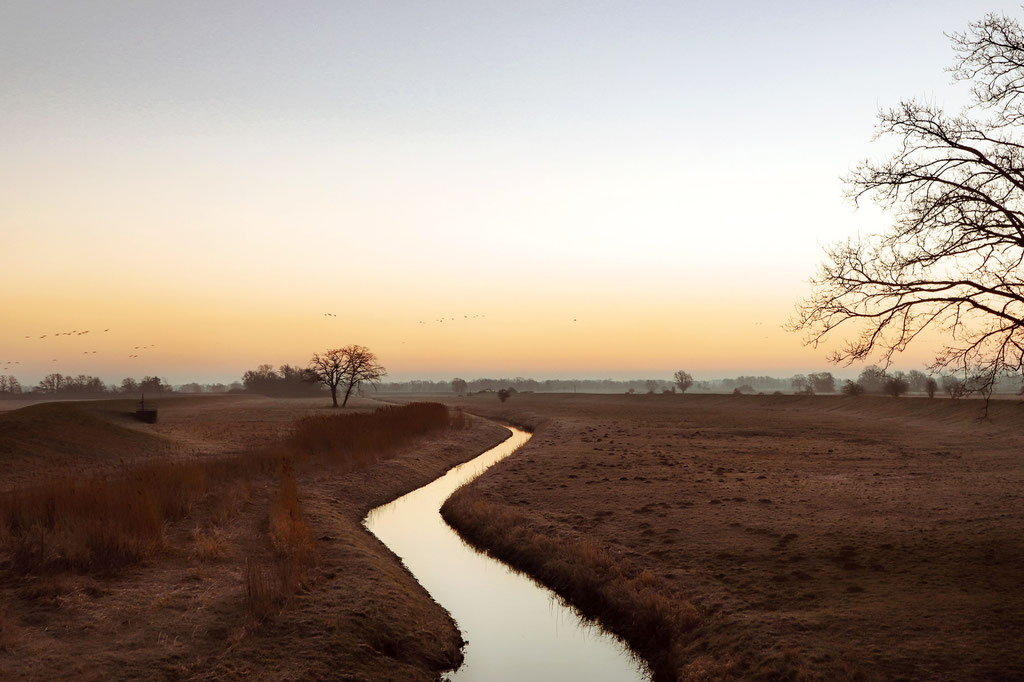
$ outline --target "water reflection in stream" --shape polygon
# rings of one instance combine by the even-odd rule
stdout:
[[[617,682],[650,679],[646,671],[621,642],[596,627],[582,621],[550,591],[500,563],[468,547],[439,515],[439,507],[458,487],[471,480],[529,440],[530,434],[513,428],[511,438],[421,488],[371,511],[363,523],[400,558],[435,600],[450,611],[467,641],[464,664],[449,677],[456,682],[490,682],[536,680],[579,680]]]

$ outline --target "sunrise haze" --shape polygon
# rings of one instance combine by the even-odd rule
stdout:
[[[967,95],[941,68],[952,61],[947,36],[988,11],[1014,12],[1016,4],[968,2],[762,3],[469,3],[112,3],[6,2],[0,10],[0,244],[5,258],[0,360],[28,384],[53,371],[117,378],[155,374],[179,381],[233,379],[259,362],[303,364],[314,351],[356,342],[373,348],[394,378],[469,376],[656,376],[684,366],[699,376],[829,369],[824,349],[803,347],[800,336],[782,329],[827,243],[853,234],[880,231],[891,220],[869,204],[854,212],[838,179],[857,161],[886,149],[870,143],[876,110],[915,95],[956,110]],[[933,349],[925,343],[897,361],[910,369],[930,361]]]

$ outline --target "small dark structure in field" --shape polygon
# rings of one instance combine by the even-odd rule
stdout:
[[[144,400],[144,394],[139,402],[139,405],[134,414],[135,418],[146,423],[156,423],[157,421],[158,413],[156,408],[146,408]]]

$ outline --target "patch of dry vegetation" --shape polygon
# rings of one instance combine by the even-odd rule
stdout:
[[[25,467],[25,479],[33,482],[0,497],[0,678],[31,676],[66,677],[312,678],[341,677],[388,680],[428,680],[461,661],[459,630],[386,549],[360,525],[365,510],[423,484],[499,440],[504,430],[443,407],[386,408],[378,417],[392,429],[408,429],[406,436],[353,441],[351,424],[374,425],[366,413],[342,413],[311,421],[320,446],[300,451],[291,439],[308,434],[294,419],[323,409],[318,402],[236,398],[173,402],[156,426],[99,427],[106,436],[92,435],[96,453],[77,453],[86,476],[52,475]],[[166,449],[178,458],[146,463],[146,452],[120,460],[121,445],[104,439],[161,443],[148,432],[160,430],[188,447]],[[209,443],[222,455],[181,457]],[[61,429],[61,407],[50,404],[54,428]],[[383,450],[371,455],[359,449],[378,446]],[[265,444],[257,452],[248,447],[257,439]],[[0,449],[6,432],[0,427]]]
[[[28,485],[42,478],[57,476],[69,469],[92,474],[116,469],[143,459],[164,458],[174,452],[173,444],[166,439],[131,428],[129,424],[109,418],[118,407],[127,412],[131,406],[130,401],[40,403],[10,412],[0,412],[0,465],[4,472],[0,491]]]
[[[448,502],[445,515],[466,537],[549,584],[582,609],[605,600],[605,582],[649,573],[658,583],[657,592],[694,604],[700,617],[671,636],[649,634],[646,624],[591,610],[651,662],[657,680],[762,680],[1023,679],[1024,657],[1012,643],[1024,625],[1024,544],[1018,531],[1024,517],[1019,490],[1024,481],[1020,436],[1024,407],[1016,401],[996,401],[982,422],[979,402],[861,396],[563,396],[518,394],[504,404],[486,396],[448,399],[468,411],[500,418],[517,417],[539,423],[534,438],[514,456],[501,462]],[[622,589],[614,609],[645,611],[642,589]]]
[[[364,467],[390,454],[413,439],[457,423],[464,427],[465,419],[461,412],[456,415],[458,421],[451,416],[447,407],[438,403],[418,402],[400,406],[386,406],[369,413],[320,415],[303,418],[296,423],[289,441],[290,448],[302,455],[328,458],[334,463],[349,469]]]
[[[389,455],[408,441],[451,424],[447,407],[436,403],[415,403],[407,406],[385,407],[373,412],[309,417],[298,421],[287,443],[268,447],[262,452],[224,458],[155,463],[130,468],[117,475],[81,478],[64,477],[7,493],[0,501],[0,550],[9,553],[13,570],[24,575],[66,570],[83,572],[113,570],[139,561],[164,549],[164,524],[183,518],[198,501],[232,481],[278,472],[281,487],[271,507],[270,535],[276,551],[294,556],[297,563],[306,563],[304,547],[311,542],[298,536],[302,527],[291,457],[326,459],[343,470],[359,469]],[[215,555],[210,535],[200,533],[202,554]],[[92,423],[96,418],[71,409],[72,415]],[[297,579],[288,576],[286,581],[290,586]]]
[[[684,667],[684,639],[701,621],[697,608],[663,580],[647,570],[639,570],[592,539],[558,535],[537,527],[528,517],[489,502],[471,486],[464,486],[442,505],[441,516],[472,544],[531,576],[556,592],[586,617],[599,621],[608,630],[631,642],[638,654],[647,660],[658,679],[670,679],[669,672]]]

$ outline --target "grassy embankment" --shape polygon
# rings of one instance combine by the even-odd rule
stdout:
[[[300,586],[302,573],[315,561],[315,547],[301,510],[294,472],[295,458],[324,460],[341,472],[369,466],[415,437],[450,426],[449,410],[440,404],[416,403],[401,407],[385,407],[371,413],[307,417],[297,422],[290,438],[256,453],[210,460],[167,461],[135,466],[114,475],[88,476],[64,476],[18,490],[9,491],[0,502],[0,552],[7,554],[14,574],[36,574],[60,571],[111,571],[142,560],[165,549],[164,525],[184,517],[205,497],[233,482],[271,476],[278,485],[268,508],[267,536],[278,563],[272,570],[251,559],[247,572],[247,593],[252,612],[265,618],[273,604]],[[45,423],[47,428],[66,435],[68,425],[80,433],[97,430],[107,435],[121,428],[72,408],[48,405],[42,409],[30,408],[27,416],[15,412],[3,417],[17,425]],[[204,553],[217,553],[209,536],[199,541]],[[41,421],[37,411],[47,412]]]
[[[1024,518],[1019,491],[1024,479],[1019,426],[1024,408],[1016,402],[993,403],[989,422],[980,421],[980,404],[950,400],[776,396],[574,396],[518,395],[504,405],[484,395],[449,401],[476,413],[537,423],[536,436],[516,457],[501,463],[448,501],[443,514],[468,540],[538,578],[627,640],[649,662],[658,680],[741,679],[1015,679],[1024,672],[1024,656],[1009,643],[1024,624],[1024,604],[1016,586],[1024,576],[1024,547],[1015,529]]]
[[[227,457],[160,459],[137,465],[111,465],[122,454],[148,446],[151,453],[170,450],[166,441],[107,420],[90,405],[45,405],[46,415],[30,410],[0,416],[0,458],[12,461],[37,444],[81,463],[79,476],[51,475],[49,467],[20,479],[34,481],[7,493],[0,501],[0,567],[6,586],[0,604],[0,653],[46,654],[54,674],[83,674],[74,662],[74,646],[88,652],[84,669],[110,670],[110,654],[138,672],[161,670],[190,675],[211,666],[227,675],[289,666],[290,674],[351,668],[374,677],[421,678],[427,671],[450,668],[460,660],[458,632],[447,621],[428,626],[436,633],[412,638],[410,633],[445,614],[414,589],[402,587],[402,600],[385,595],[412,578],[358,525],[364,509],[430,480],[447,467],[474,455],[496,437],[485,430],[438,405],[415,405],[354,414],[321,414],[296,421],[288,437],[257,452]],[[111,635],[97,643],[93,614],[135,613],[141,600],[155,605],[150,629],[161,629],[156,641],[141,647],[115,641],[146,631],[101,618]],[[305,652],[309,634],[297,639],[295,627],[308,630],[317,622],[334,645]],[[84,453],[50,434],[62,433],[65,425],[86,432]],[[225,640],[234,607],[227,606],[237,599],[250,626]],[[60,629],[67,656],[56,655],[37,625]],[[265,652],[293,650],[298,661],[268,660]],[[439,430],[452,435],[432,437],[427,446],[408,447],[415,438]],[[16,658],[0,659],[0,670],[17,675]],[[188,618],[162,613],[162,608],[187,608]],[[334,601],[334,609],[318,612],[319,604]],[[181,633],[168,641],[164,632],[177,628]],[[183,591],[178,575],[191,582]]]

